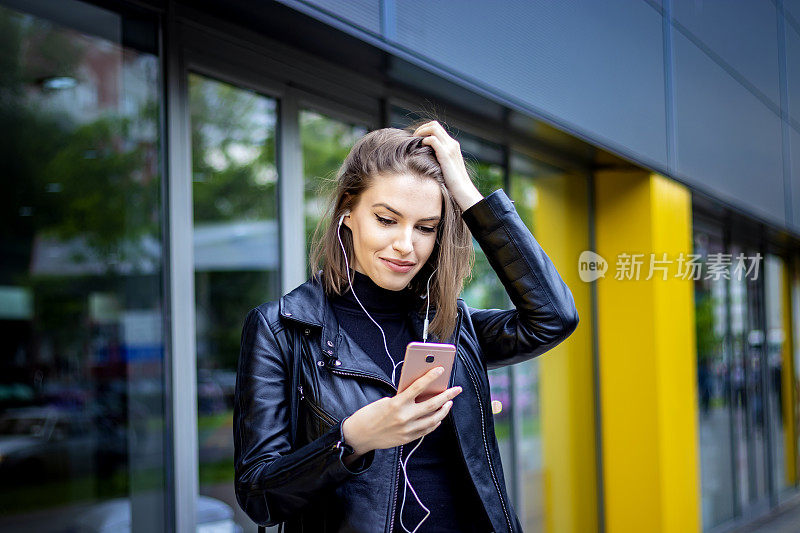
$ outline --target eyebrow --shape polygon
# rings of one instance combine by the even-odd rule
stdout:
[[[381,206],[392,212],[398,216],[403,217],[401,213],[388,205],[384,203],[376,203],[371,207],[377,207]],[[418,220],[422,221],[429,221],[438,220],[442,217],[438,216],[428,217],[420,219]]]

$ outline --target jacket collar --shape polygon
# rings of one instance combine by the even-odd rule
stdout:
[[[346,372],[354,372],[391,383],[391,378],[354,342],[342,342],[346,335],[345,331],[340,331],[338,322],[322,286],[321,279],[311,278],[279,299],[279,312],[283,319],[296,322],[303,325],[322,329],[318,349],[312,348],[312,358],[322,361],[318,354],[323,355],[327,365],[334,370]],[[421,341],[424,322],[424,313],[411,312],[410,316],[413,333]],[[449,342],[457,342],[459,335],[462,310],[459,305],[457,327]],[[432,321],[435,314],[435,308],[431,306],[429,320]]]
[[[282,317],[286,319],[317,327],[323,327],[324,319],[324,308],[327,302],[322,285],[320,280],[316,280],[312,277],[279,299],[279,310]]]
[[[329,303],[322,286],[321,277],[321,271],[317,271],[320,279],[312,277],[279,299],[279,310],[282,317],[289,320],[316,327],[325,327],[326,318],[336,320],[332,313],[328,312]],[[424,318],[424,312],[412,313],[414,322],[418,321],[421,326]],[[432,321],[435,314],[435,307],[431,307],[428,321]],[[419,337],[423,332],[420,328]]]

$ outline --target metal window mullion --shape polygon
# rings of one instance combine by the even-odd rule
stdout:
[[[732,386],[728,386],[729,422],[730,470],[731,476],[732,516],[728,518],[734,519],[742,515],[742,509],[740,502],[740,486],[738,476],[738,457],[740,444],[738,437],[736,420],[737,398]],[[732,280],[724,281],[725,293],[725,342],[729,357],[729,361],[726,371],[728,383],[733,383],[732,377],[737,361],[734,346],[732,323],[732,297],[731,286]],[[723,226],[723,253],[731,253],[732,242],[730,218],[726,216]],[[745,365],[744,356],[742,356],[742,364]]]
[[[198,467],[195,337],[192,180],[188,101],[186,75],[180,47],[179,24],[174,15],[174,5],[169,3],[165,39],[165,69],[164,76],[166,123],[166,182],[167,226],[166,263],[168,282],[168,295],[165,309],[168,316],[170,350],[168,354],[168,397],[170,452],[168,459],[172,475],[170,489],[173,505],[173,530],[180,533],[195,532],[196,502],[199,490]]]
[[[590,282],[590,303],[593,400],[595,459],[596,471],[595,480],[597,527],[598,533],[605,533],[607,528],[606,521],[605,493],[604,474],[605,469],[603,443],[603,433],[602,390],[599,338],[599,300],[597,280]],[[585,174],[587,185],[588,223],[588,249],[597,251],[597,217],[596,194],[596,176],[592,171]]]
[[[762,232],[761,241],[758,251],[762,254],[761,269],[758,279],[759,304],[759,326],[763,333],[763,339],[761,345],[760,363],[761,371],[760,375],[762,400],[762,425],[765,437],[765,460],[767,497],[770,507],[776,507],[778,503],[778,489],[774,471],[774,467],[777,460],[774,454],[773,430],[774,424],[772,419],[771,406],[770,374],[768,336],[767,310],[766,277],[766,261],[767,249]]]
[[[279,116],[277,136],[277,152],[279,209],[281,286],[281,293],[284,294],[306,281],[306,269],[307,261],[305,235],[304,198],[304,181],[302,161],[302,149],[300,135],[298,97],[291,88],[287,88],[283,98],[279,103]]]
[[[665,102],[665,120],[667,159],[667,167],[674,175],[677,168],[677,154],[676,107],[675,84],[675,68],[672,17],[672,0],[665,0],[663,4],[662,23],[662,37],[663,55]]]

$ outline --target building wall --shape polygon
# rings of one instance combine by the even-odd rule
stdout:
[[[323,19],[331,15],[358,35],[360,30],[388,47],[412,54],[421,65],[445,71],[559,127],[681,181],[771,223],[800,232],[800,171],[797,164],[800,138],[800,9],[797,2],[714,2],[623,0],[600,2],[508,1],[501,10],[490,2],[471,0],[461,2],[387,1],[365,4],[363,9],[342,9],[341,2],[320,0],[310,3],[282,0],[286,4]]]

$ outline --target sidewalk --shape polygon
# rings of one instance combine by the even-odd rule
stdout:
[[[744,528],[736,529],[733,533],[796,533],[800,532],[800,500],[795,500],[784,508],[753,523]]]

